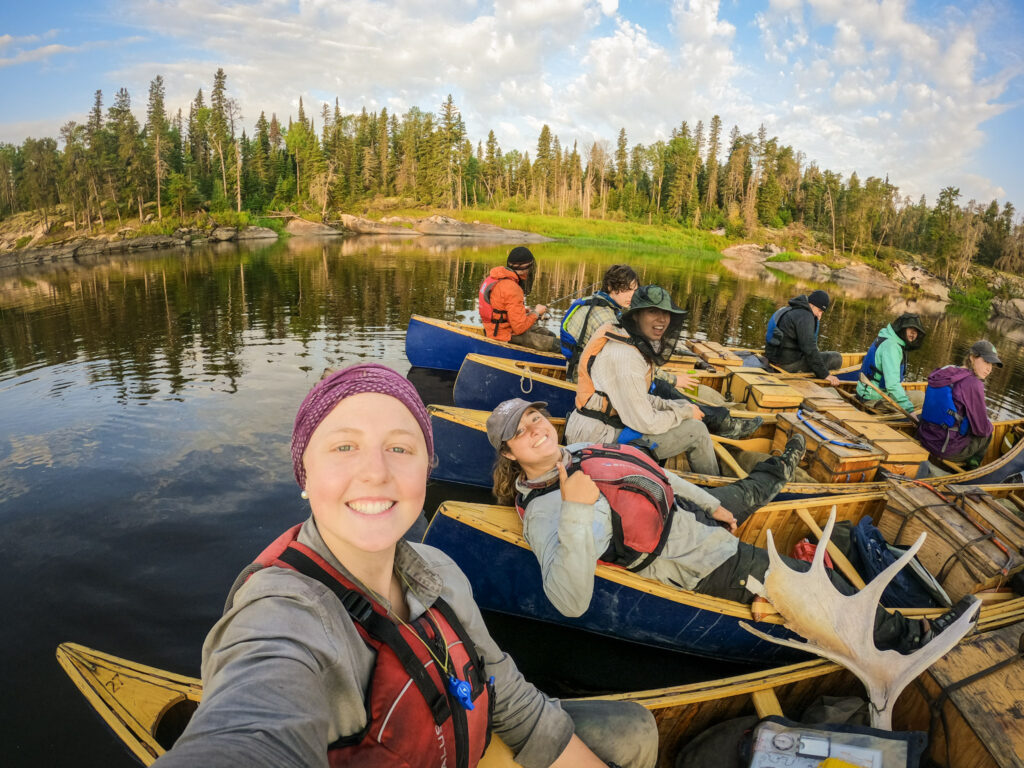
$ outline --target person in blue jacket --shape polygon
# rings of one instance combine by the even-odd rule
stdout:
[[[861,372],[873,384],[888,395],[904,410],[912,412],[924,402],[924,391],[905,391],[903,385],[905,377],[908,351],[920,348],[926,333],[917,314],[904,313],[880,331],[877,337],[869,348],[862,363]],[[870,403],[880,400],[882,396],[871,387],[861,382],[857,386],[857,396],[863,401]]]

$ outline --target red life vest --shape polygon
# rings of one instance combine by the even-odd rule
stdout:
[[[315,551],[297,541],[299,524],[285,532],[259,555],[255,562],[262,567],[276,566],[291,569],[318,580],[335,593],[365,643],[377,653],[369,696],[366,702],[367,724],[362,732],[346,736],[327,746],[330,767],[357,766],[444,768],[470,768],[477,765],[489,742],[494,693],[493,678],[485,680],[483,661],[452,609],[439,597],[424,615],[404,626],[393,623],[382,606],[370,599]],[[467,709],[450,689],[442,672],[421,640],[429,644],[437,658],[449,657],[449,669],[468,690],[473,709]]]
[[[595,332],[581,354],[578,365],[578,378],[575,402],[575,408],[583,415],[596,419],[617,429],[626,427],[604,392],[597,390],[591,376],[591,370],[595,359],[609,341],[634,345],[632,338],[626,330],[613,323],[606,323]],[[647,388],[652,385],[655,370],[654,366],[649,364],[646,376]],[[594,394],[600,397],[599,402],[589,405]]]
[[[572,452],[572,460],[567,470],[568,475],[581,470],[593,480],[611,508],[612,540],[608,548],[598,559],[602,562],[634,571],[642,570],[660,555],[669,534],[676,504],[686,502],[677,498],[663,470],[654,459],[633,446],[620,444],[594,444]],[[544,488],[534,489],[524,496],[517,493],[516,507],[520,517],[524,517],[529,503],[538,497],[559,489],[558,482]]]
[[[508,275],[496,277],[490,275],[484,279],[480,287],[478,299],[480,316],[485,328],[486,335],[492,338],[497,337],[501,325],[508,325],[508,312],[504,310],[496,310],[491,303],[491,294],[494,287],[500,280],[519,280],[511,271]],[[491,328],[486,327],[490,324]]]

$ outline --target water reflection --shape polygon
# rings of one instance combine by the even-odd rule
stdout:
[[[7,682],[18,710],[6,719],[27,764],[48,766],[94,754],[98,765],[130,765],[63,678],[52,657],[56,643],[71,639],[162,667],[196,674],[202,638],[218,614],[231,579],[271,538],[306,514],[291,477],[288,439],[296,406],[324,369],[370,358],[407,372],[429,401],[449,402],[452,377],[410,368],[404,354],[404,330],[412,313],[452,319],[472,315],[479,283],[492,265],[503,263],[509,246],[438,238],[403,240],[360,238],[326,242],[308,240],[100,257],[0,272],[0,557],[7,567],[0,612],[0,651],[18,673]],[[531,301],[549,301],[586,288],[613,263],[632,263],[644,281],[666,285],[687,310],[686,332],[744,346],[761,346],[768,315],[787,298],[815,287],[785,275],[772,282],[737,279],[710,254],[624,247],[613,249],[550,243],[532,246],[541,266]],[[929,342],[909,359],[910,376],[920,377],[939,365],[960,361],[972,341],[987,335],[996,343],[1007,365],[989,379],[990,405],[1001,415],[1022,414],[1020,327],[987,326],[984,319],[925,311]],[[902,310],[901,298],[863,299],[834,294],[835,302],[822,327],[822,347],[865,349],[881,327]],[[463,491],[432,484],[430,505]],[[56,716],[63,726],[59,738],[48,725]],[[670,665],[650,662],[659,674]]]

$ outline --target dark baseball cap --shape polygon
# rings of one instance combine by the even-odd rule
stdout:
[[[530,402],[520,398],[514,398],[503,402],[497,406],[487,419],[486,425],[488,440],[494,449],[499,449],[501,444],[514,436],[523,415],[530,408],[543,409],[549,404],[543,401]]]
[[[992,343],[986,340],[981,340],[974,343],[970,349],[970,354],[975,357],[980,357],[984,360],[998,367],[1004,367]]]

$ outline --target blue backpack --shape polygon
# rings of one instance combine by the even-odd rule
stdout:
[[[578,311],[585,311],[586,315],[580,332],[585,335],[588,328],[592,311],[595,305],[605,306],[615,309],[617,313],[620,307],[605,293],[598,290],[594,295],[574,300],[564,314],[560,331],[560,353],[566,358],[568,365],[568,375],[572,377],[583,350],[578,339],[567,330],[567,326],[572,315]]]
[[[782,339],[781,333],[777,333],[778,323],[782,316],[792,308],[791,306],[784,306],[774,312],[769,321],[767,326],[765,338],[766,349],[769,346],[780,346]]]
[[[925,392],[925,397],[920,419],[944,427],[950,434],[958,431],[960,435],[965,435],[969,431],[970,425],[966,413],[962,413],[958,408],[953,398],[951,385],[937,387],[929,384]]]

